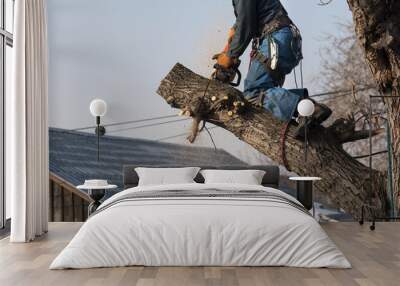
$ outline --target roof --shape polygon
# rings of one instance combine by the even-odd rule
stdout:
[[[55,128],[49,128],[49,163],[50,171],[75,186],[80,185],[86,179],[106,179],[111,183],[119,186],[118,192],[122,189],[123,184],[122,171],[123,165],[162,165],[167,164],[187,166],[206,165],[239,165],[244,163],[224,150],[201,147],[187,146],[141,139],[111,136],[104,136],[100,138],[100,162],[97,161],[97,136],[94,134],[87,133]]]

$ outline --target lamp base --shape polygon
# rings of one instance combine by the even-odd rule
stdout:
[[[313,207],[313,181],[309,181],[305,180],[303,181],[297,181],[297,198],[304,206],[307,210],[311,210]]]
[[[103,189],[98,189],[94,190],[88,190],[88,193],[89,195],[93,200],[88,207],[88,216],[89,216],[97,210],[97,209],[101,204],[100,200],[104,197],[105,193],[105,190]]]
[[[95,128],[95,134],[100,136],[104,136],[106,134],[106,130],[104,126],[99,126]]]

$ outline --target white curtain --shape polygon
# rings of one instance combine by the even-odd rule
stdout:
[[[11,191],[11,233],[10,242],[27,242],[32,240],[46,232],[48,228],[48,108],[47,100],[48,96],[48,63],[47,40],[46,0],[15,0],[14,38],[14,56],[13,89],[11,97],[7,98],[9,107],[6,113],[6,165],[7,169],[6,176],[7,185]]]

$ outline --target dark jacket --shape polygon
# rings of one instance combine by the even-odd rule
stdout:
[[[287,13],[280,1],[281,0],[233,0],[233,4],[236,17],[236,22],[234,26],[236,31],[229,48],[228,56],[237,58],[242,55],[253,38],[259,36],[264,27],[273,21],[277,15],[283,15],[287,17]]]

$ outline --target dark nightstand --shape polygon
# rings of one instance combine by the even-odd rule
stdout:
[[[90,203],[88,207],[88,216],[89,216],[94,212],[95,212],[100,205],[101,204],[100,200],[104,197],[106,189],[90,189],[88,190],[88,194],[93,200],[94,201]]]
[[[118,187],[115,185],[111,185],[105,180],[85,180],[85,184],[76,187],[79,189],[87,190],[88,194],[93,200],[93,201],[88,207],[88,216],[95,212],[100,205],[101,204],[100,200],[104,197],[106,190],[110,189],[114,189]]]
[[[307,210],[309,210],[313,209],[313,217],[315,214],[313,196],[313,185],[314,181],[318,181],[322,179],[319,177],[290,177],[289,179],[293,181],[296,181],[297,185],[297,200],[302,203]]]

